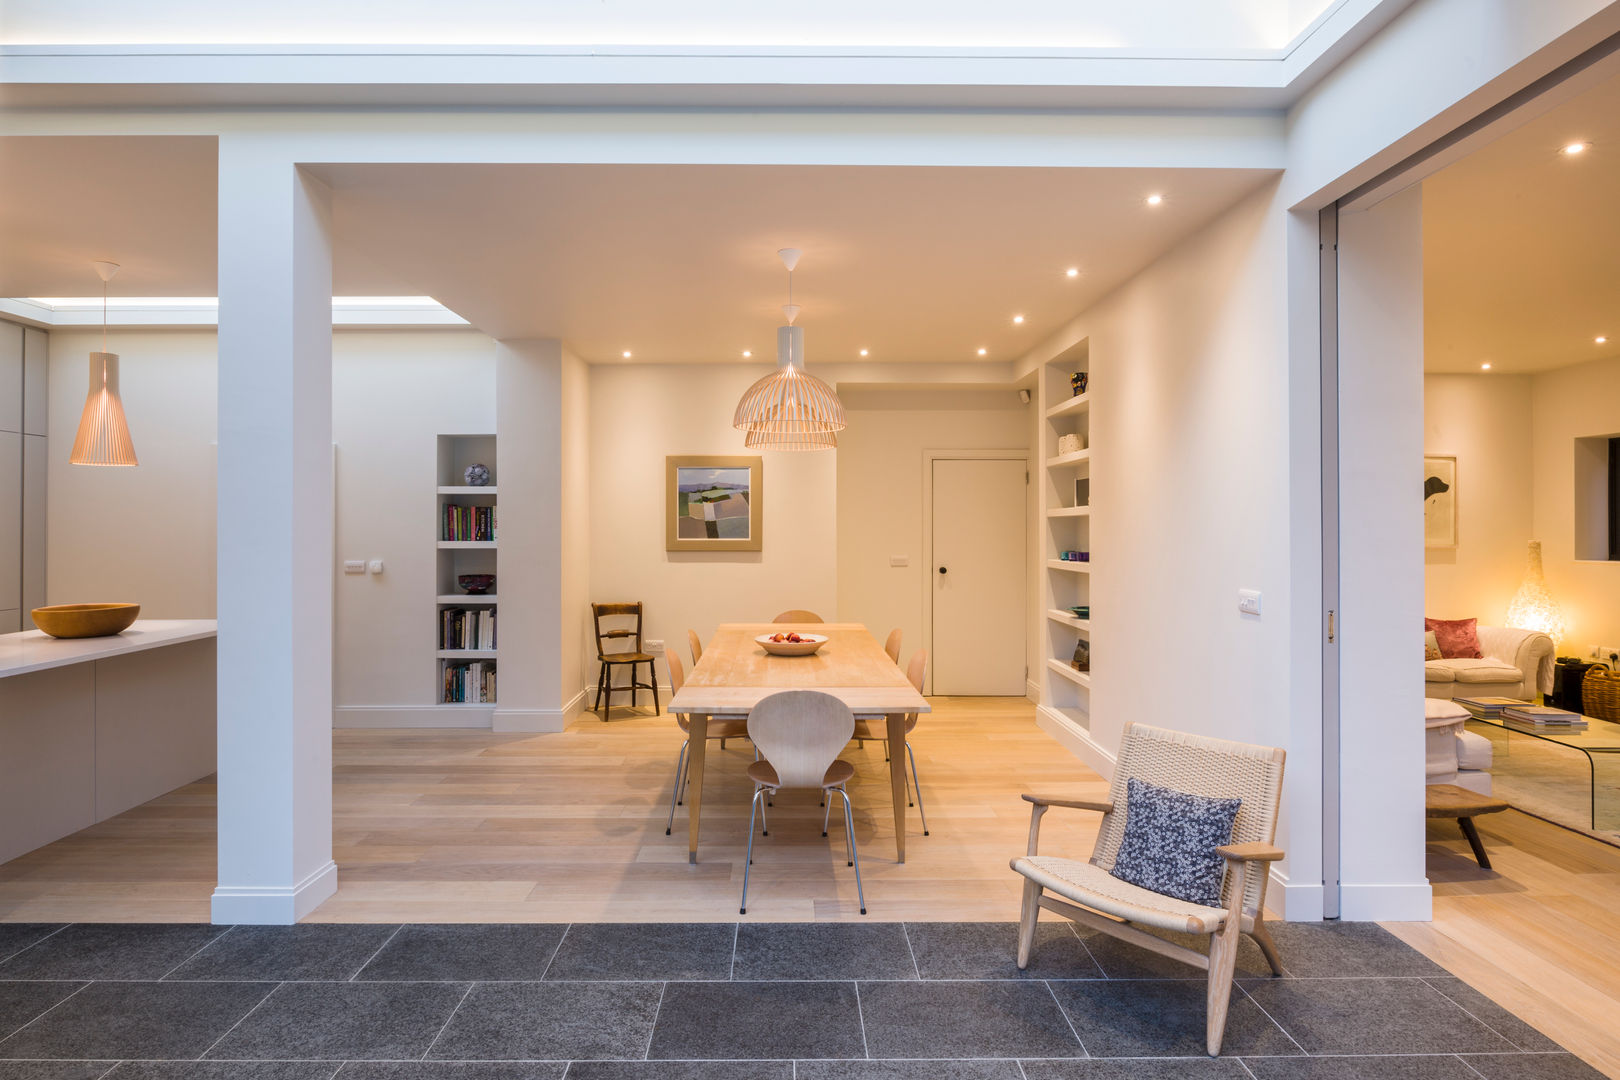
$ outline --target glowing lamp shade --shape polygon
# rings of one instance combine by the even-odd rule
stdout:
[[[89,357],[89,390],[70,457],[71,464],[99,466],[138,466],[119,392],[118,373],[119,355],[106,352],[90,352]]]
[[[1561,609],[1548,590],[1544,578],[1542,562],[1542,547],[1540,541],[1530,541],[1529,546],[1527,574],[1508,606],[1505,622],[1508,627],[1542,632],[1548,635],[1557,646],[1566,632],[1565,619]]]
[[[835,432],[848,426],[843,407],[834,389],[822,380],[803,371],[803,329],[792,325],[778,329],[778,370],[754,383],[741,397],[734,415],[734,427],[745,432],[745,446],[764,449],[810,450],[836,447]]]

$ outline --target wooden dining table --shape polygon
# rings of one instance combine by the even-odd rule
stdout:
[[[887,718],[890,772],[898,861],[905,862],[906,768],[906,714],[930,712],[930,706],[864,625],[856,623],[790,624],[722,624],[681,688],[669,702],[668,711],[689,717],[689,862],[697,862],[708,719],[745,717],[762,698],[784,690],[806,689],[822,691],[841,699],[858,718]],[[783,657],[767,654],[754,638],[778,632],[825,635],[829,640],[811,656]]]

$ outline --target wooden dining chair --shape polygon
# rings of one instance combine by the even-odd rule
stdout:
[[[855,772],[853,765],[837,756],[851,738],[855,722],[850,709],[837,697],[820,691],[790,690],[767,695],[754,706],[747,720],[747,733],[762,756],[748,767],[748,775],[755,783],[750,818],[747,862],[745,867],[740,914],[745,914],[749,872],[752,862],[754,818],[766,793],[788,788],[820,789],[828,802],[835,791],[843,798],[849,865],[854,867],[861,914],[866,914],[851,805],[845,785]]]
[[[687,637],[691,656],[694,666],[701,661],[703,650],[701,639],[695,630],[687,630]]]
[[[902,640],[902,629],[896,627],[888,634],[884,647],[886,653],[893,662],[899,663]]]
[[[810,623],[823,623],[824,621],[820,616],[813,612],[801,609],[790,609],[779,614],[772,620],[773,624]]]
[[[925,837],[929,834],[914,752],[908,736],[906,749],[911,768],[908,792],[915,792],[914,806],[918,807]],[[853,736],[859,740],[873,739],[887,742],[888,734],[887,717],[879,721],[857,719]],[[927,651],[920,649],[913,654],[907,667],[907,677],[920,695],[927,670]],[[918,713],[907,713],[905,723],[905,729],[908,735],[917,727]],[[824,836],[830,812],[829,805],[828,814],[824,814]],[[887,752],[892,754],[892,747],[886,747]]]
[[[631,707],[638,705],[640,689],[648,689],[652,692],[656,715],[661,714],[654,657],[643,650],[643,605],[639,602],[595,603],[591,604],[600,666],[594,709],[605,722],[611,714],[611,697],[613,693],[627,691],[632,695]],[[628,683],[616,687],[613,682],[613,668],[627,665],[631,671]],[[603,619],[633,618],[633,628],[603,628]],[[644,663],[648,666],[648,682],[637,682],[638,666]],[[630,648],[610,651],[609,642],[630,641]]]
[[[682,796],[688,782],[690,739],[690,717],[686,714],[676,714],[676,721],[681,730],[688,737],[682,743],[677,760],[666,835],[671,835],[675,808],[682,800]],[[709,718],[707,729],[707,738],[724,740],[728,738],[743,737],[747,735],[746,720],[738,718],[724,719]],[[679,693],[685,682],[684,667],[677,653],[667,653],[666,658],[670,671],[672,693]]]

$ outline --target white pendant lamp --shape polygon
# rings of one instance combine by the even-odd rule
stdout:
[[[70,457],[71,464],[98,466],[138,466],[120,396],[118,376],[119,356],[106,351],[107,331],[107,284],[119,268],[119,264],[102,261],[92,264],[104,286],[103,351],[89,353],[89,389]]]
[[[754,383],[741,397],[734,416],[734,427],[745,432],[745,447],[758,449],[809,450],[837,448],[836,432],[847,426],[842,405],[831,385],[803,371],[804,358],[803,329],[793,324],[801,308],[792,302],[792,274],[803,252],[790,248],[778,252],[789,275],[789,303],[782,307],[788,324],[777,329],[778,370]]]

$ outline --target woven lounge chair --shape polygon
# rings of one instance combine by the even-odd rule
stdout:
[[[1025,877],[1017,966],[1027,967],[1041,907],[1109,935],[1208,971],[1206,1040],[1209,1055],[1218,1056],[1223,1038],[1240,933],[1248,933],[1261,948],[1274,974],[1283,974],[1278,951],[1264,924],[1264,901],[1270,863],[1285,856],[1273,846],[1285,751],[1127,723],[1107,801],[1022,796],[1033,805],[1027,855],[1011,860],[1012,869]],[[1193,795],[1242,799],[1230,843],[1217,849],[1227,862],[1218,908],[1167,897],[1121,880],[1111,874],[1125,832],[1127,781],[1132,777]],[[1037,854],[1041,816],[1052,806],[1098,811],[1105,816],[1089,862]],[[1143,927],[1210,936],[1207,954],[1153,934]]]

